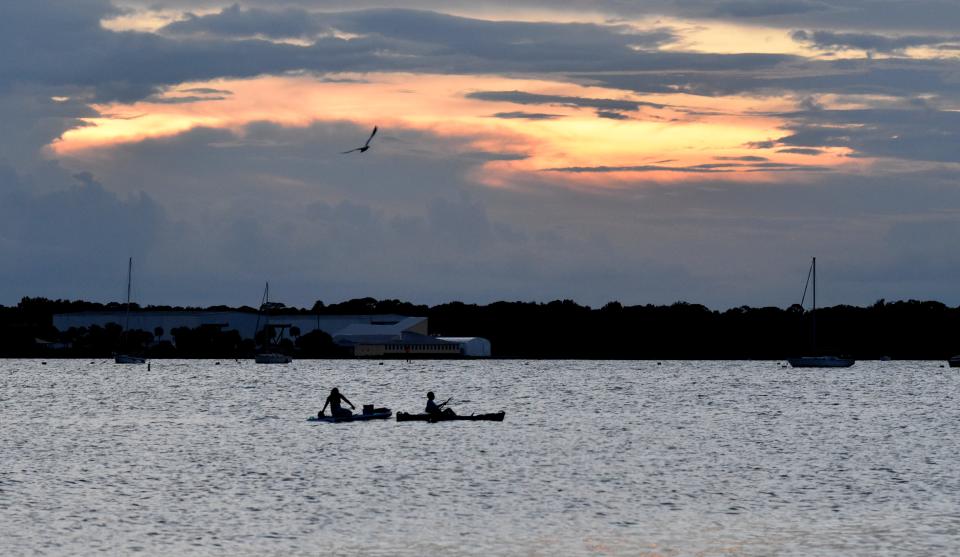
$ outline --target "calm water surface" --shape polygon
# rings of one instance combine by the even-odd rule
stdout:
[[[435,362],[299,361],[289,366],[259,366],[249,361],[154,361],[151,369],[99,361],[0,360],[0,553],[7,555],[163,554],[228,555],[426,555],[960,555],[960,373],[937,362],[863,362],[845,370],[792,370],[777,362],[447,361]],[[504,423],[397,423],[393,420],[342,424],[307,423],[333,385],[359,406],[366,403],[419,412],[430,389],[461,413],[507,410]]]

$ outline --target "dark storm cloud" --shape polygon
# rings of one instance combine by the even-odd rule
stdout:
[[[204,80],[219,76],[246,76],[321,66],[312,50],[258,41],[176,41],[146,33],[114,33],[100,27],[100,19],[115,12],[108,2],[82,0],[77,2],[36,3],[16,2],[0,21],[0,51],[18,54],[0,57],[0,90],[13,84],[31,83],[51,87],[86,87],[93,91],[95,100],[138,100],[155,93],[159,87],[191,80]],[[353,54],[351,46],[336,42],[317,46],[338,59],[329,66],[346,65]]]
[[[910,47],[929,46],[956,45],[960,40],[959,36],[914,35],[892,36],[873,33],[847,33],[819,30],[814,31],[796,30],[791,33],[791,37],[796,41],[805,43],[814,48],[822,50],[848,50],[853,49],[889,53],[903,50]]]
[[[753,70],[772,67],[795,58],[781,55],[721,55],[651,51],[674,36],[664,29],[639,30],[623,25],[569,24],[487,21],[412,10],[378,10],[314,15],[297,12],[293,15],[320,20],[316,29],[329,27],[354,34],[348,37],[321,33],[305,46],[248,38],[250,24],[265,26],[257,36],[271,33],[271,15],[233,7],[212,15],[195,17],[170,25],[164,34],[112,32],[100,26],[99,20],[116,12],[108,2],[85,0],[77,3],[61,2],[52,9],[46,4],[20,4],[3,18],[5,33],[0,33],[0,50],[19,54],[0,58],[0,89],[13,83],[34,83],[52,86],[88,88],[94,100],[127,102],[146,98],[179,83],[225,77],[248,77],[302,70],[320,73],[394,71],[445,73],[541,74],[545,72],[576,72],[703,69]],[[225,36],[214,32],[236,28],[238,35]],[[278,23],[275,35],[290,31]],[[263,15],[265,23],[256,23]]]
[[[35,294],[83,296],[85,288],[115,285],[116,300],[120,298],[119,268],[129,255],[148,253],[163,233],[166,222],[165,211],[149,196],[139,192],[124,199],[107,190],[89,173],[75,174],[73,185],[67,184],[42,193],[22,182],[27,179],[0,165],[0,258],[6,261],[16,261],[16,265],[6,266],[0,295],[6,300],[24,295]],[[117,276],[104,271],[108,268],[117,270]]]
[[[189,14],[182,20],[167,25],[160,32],[175,35],[196,35],[231,37],[309,38],[319,35],[337,32],[373,34],[405,42],[434,44],[483,57],[502,58],[506,48],[520,55],[532,54],[534,49],[544,56],[550,48],[561,48],[560,55],[569,55],[576,49],[643,47],[650,48],[675,40],[676,36],[668,29],[639,30],[624,24],[606,24],[493,21],[454,16],[430,11],[402,9],[381,9],[333,13],[313,12],[297,8],[275,10],[247,9],[235,5],[217,13],[200,16]]]
[[[332,13],[311,12],[297,8],[278,10],[245,9],[234,6],[218,13],[201,16],[190,15],[184,20],[171,23],[161,30],[164,35],[228,39],[262,37],[277,39],[294,38],[312,40],[330,39],[349,34],[349,43],[359,48],[367,47],[370,54],[390,54],[379,61],[383,70],[410,68],[440,72],[588,71],[597,67],[617,68],[638,57],[637,49],[651,50],[676,38],[671,30],[663,28],[639,30],[627,25],[535,22],[489,21],[418,10],[386,9]],[[417,60],[404,60],[404,56],[414,56]]]
[[[68,130],[86,125],[80,119],[96,116],[97,113],[83,101],[73,98],[57,101],[50,98],[57,95],[68,95],[81,92],[77,87],[51,87],[32,84],[16,84],[0,90],[0,118],[4,132],[0,137],[0,162],[16,163],[20,170],[24,172],[24,167],[45,159],[41,155],[44,147]]]
[[[791,133],[778,139],[775,144],[790,148],[813,149],[824,147],[846,147],[852,149],[856,156],[885,157],[936,162],[960,162],[960,112],[922,108],[916,109],[815,110],[783,114],[794,123],[787,126]]]
[[[703,96],[748,95],[808,95],[812,94],[913,96],[922,95],[957,95],[960,91],[960,80],[954,79],[956,64],[953,60],[863,59],[859,60],[817,61],[796,61],[786,65],[761,71],[701,71],[593,73],[584,81],[611,88],[630,90],[639,93],[684,93]]]
[[[953,32],[960,17],[960,5],[949,0],[812,0],[581,0],[512,0],[508,7],[523,11],[538,10],[579,11],[606,14],[612,17],[634,18],[660,16],[688,17],[698,19],[754,23],[789,28],[806,27],[844,29],[885,29],[930,30]],[[245,0],[241,3],[248,8],[278,9],[289,8],[332,11],[396,7],[396,3],[388,0]],[[124,5],[137,5],[144,9],[154,6],[185,10],[222,9],[225,3],[221,0],[126,0]],[[468,0],[408,0],[403,6],[418,9],[469,13],[484,4]],[[505,5],[499,4],[496,9],[503,10]]]
[[[897,0],[785,0],[779,1],[757,0],[707,0],[649,1],[637,3],[623,3],[612,0],[604,4],[615,10],[619,4],[622,12],[637,13],[646,10],[661,11],[676,15],[689,17],[726,20],[780,26],[799,26],[841,29],[898,29],[919,30],[924,29],[953,32],[956,21],[960,20],[960,4],[947,0],[915,0],[908,2]]]
[[[329,34],[335,32],[355,34],[348,42],[360,50],[370,43],[369,53],[391,53],[378,61],[381,70],[412,68],[438,72],[584,72],[629,70],[732,69],[767,69],[795,57],[775,54],[736,54],[726,55],[656,51],[658,47],[677,38],[671,29],[662,28],[640,30],[624,24],[599,24],[493,21],[453,16],[429,11],[390,9],[325,13],[308,12],[297,8],[285,10],[247,10],[234,7],[215,14],[196,16],[169,25],[162,31],[168,34],[231,38],[261,36],[280,38],[303,38],[303,33],[330,39]],[[302,22],[294,26],[290,22],[295,20]],[[416,59],[402,60],[405,55]]]
[[[306,38],[315,36],[333,30],[325,23],[323,18],[299,8],[292,8],[268,10],[262,9],[242,9],[237,3],[217,13],[199,16],[188,12],[184,18],[166,25],[160,32],[173,35],[199,35],[229,37],[248,37],[263,36],[271,38]]]

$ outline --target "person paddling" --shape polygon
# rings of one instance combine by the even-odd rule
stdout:
[[[442,403],[438,404],[434,401],[435,396],[432,391],[427,393],[427,402],[425,410],[425,413],[432,415],[456,415],[452,409],[448,408],[442,408],[452,399],[448,399]]]
[[[355,409],[355,406],[344,396],[339,392],[338,388],[334,387],[327,398],[323,407],[318,414],[318,417],[322,417],[328,405],[331,407],[331,415],[334,417],[347,417],[352,416],[352,412],[341,407],[341,401],[343,401],[350,405],[351,409]]]

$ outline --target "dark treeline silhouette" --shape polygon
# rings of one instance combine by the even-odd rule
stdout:
[[[960,310],[934,301],[879,301],[867,308],[844,305],[817,309],[816,351],[812,339],[811,313],[796,305],[785,309],[740,307],[717,312],[701,305],[680,302],[667,306],[625,306],[613,301],[596,310],[567,300],[545,303],[523,302],[497,302],[487,305],[452,302],[431,307],[399,301],[362,298],[329,305],[318,302],[310,309],[286,308],[282,313],[333,315],[394,314],[429,317],[430,333],[445,336],[479,336],[491,340],[494,358],[672,359],[779,359],[811,353],[841,355],[864,359],[887,357],[898,359],[943,359],[960,352]],[[15,307],[0,307],[0,357],[47,356],[82,357],[106,357],[116,350],[122,333],[119,325],[57,331],[52,325],[52,314],[80,311],[123,310],[123,304],[25,298]],[[130,331],[126,337],[133,346],[141,346],[151,357],[248,357],[254,353],[254,341],[241,339],[236,331],[207,326],[194,329],[178,328],[169,332],[175,341],[153,342],[163,331]],[[343,357],[345,353],[322,331],[297,332],[280,348],[301,357]],[[217,306],[202,308],[152,306],[142,309],[134,304],[135,311],[257,311],[253,308]]]

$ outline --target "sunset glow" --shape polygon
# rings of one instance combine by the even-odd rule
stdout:
[[[733,157],[757,153],[747,145],[782,135],[783,119],[765,115],[790,106],[781,100],[731,97],[710,101],[687,95],[626,96],[622,91],[554,82],[493,77],[393,74],[344,74],[321,79],[308,75],[185,83],[156,98],[129,104],[94,105],[103,116],[84,120],[90,125],[70,130],[52,146],[56,154],[84,158],[119,144],[167,137],[200,127],[224,128],[241,134],[244,126],[257,122],[267,122],[299,128],[319,122],[349,121],[361,126],[377,124],[387,133],[392,129],[410,129],[469,140],[475,148],[496,150],[508,145],[522,148],[527,158],[507,164],[491,163],[491,170],[515,172],[527,172],[579,166],[634,167],[656,159],[671,159],[673,165],[685,167],[713,163],[716,156]],[[531,107],[509,102],[493,102],[469,98],[470,92],[477,91],[524,91],[556,97],[623,101],[658,104],[616,114],[624,119],[598,118],[592,109],[557,102]],[[697,173],[648,171],[647,179],[677,181]],[[550,119],[498,118],[493,115],[524,111],[549,113]],[[805,157],[804,164],[835,165],[842,162],[833,156]],[[747,174],[746,170],[730,166],[723,174]],[[593,178],[569,176],[565,179],[593,183]],[[756,179],[756,169],[750,169],[750,179]],[[770,157],[787,162],[791,157]]]

